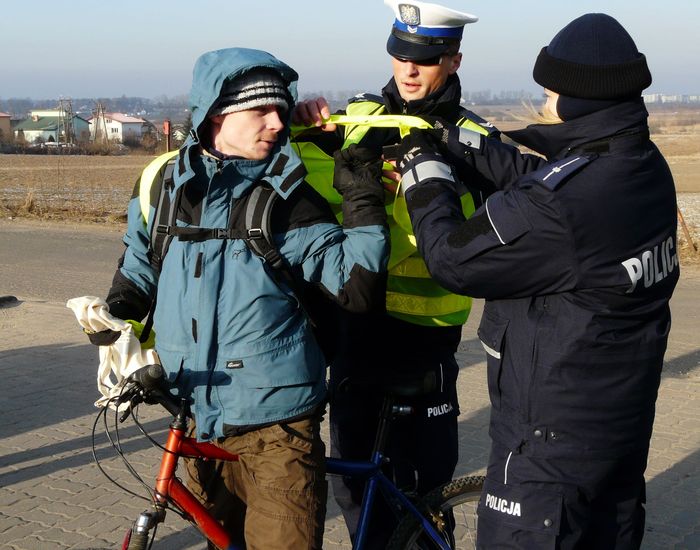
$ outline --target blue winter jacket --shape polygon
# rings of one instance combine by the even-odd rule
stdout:
[[[325,361],[306,316],[293,292],[276,278],[262,258],[252,252],[242,239],[212,239],[196,242],[173,239],[159,274],[150,265],[148,249],[150,225],[153,221],[153,208],[145,223],[136,193],[129,206],[127,231],[124,241],[127,247],[108,299],[111,309],[140,319],[157,293],[154,321],[157,351],[175,391],[191,400],[200,441],[221,437],[238,430],[301,416],[317,407],[325,397]],[[209,228],[226,228],[239,200],[264,179],[286,200],[273,214],[273,235],[283,258],[309,282],[321,286],[329,297],[352,311],[365,311],[373,307],[374,296],[383,296],[388,249],[388,232],[382,220],[384,205],[358,205],[357,209],[382,213],[356,218],[353,227],[340,227],[327,204],[304,180],[303,165],[290,146],[286,129],[268,158],[260,162],[237,158],[222,160],[203,153],[199,138],[225,81],[255,67],[275,68],[289,84],[290,104],[296,99],[296,72],[272,56],[262,51],[235,48],[210,52],[200,57],[194,68],[191,104],[194,131],[180,150],[171,197],[184,186],[176,225]]]

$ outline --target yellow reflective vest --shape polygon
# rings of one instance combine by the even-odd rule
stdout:
[[[391,237],[391,250],[386,299],[387,312],[392,316],[414,324],[429,326],[448,326],[461,325],[467,320],[471,307],[471,298],[451,293],[440,286],[431,278],[426,265],[418,253],[404,197],[399,186],[395,195],[387,193],[386,206]],[[411,127],[431,128],[426,121],[417,117],[385,114],[385,105],[372,101],[361,101],[348,104],[346,115],[332,115],[331,121],[345,126],[343,148],[361,141],[370,127],[398,127],[402,137],[408,133]],[[340,205],[342,198],[333,188],[333,159],[311,141],[294,141],[294,130],[292,143],[308,171],[307,180],[330,204],[340,220]],[[462,208],[468,218],[475,210],[472,196],[467,192],[461,196]],[[486,135],[488,131],[473,121],[463,118],[457,124]]]

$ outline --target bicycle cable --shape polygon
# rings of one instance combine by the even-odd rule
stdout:
[[[92,427],[91,442],[93,459],[100,472],[113,484],[128,494],[151,503],[167,504],[167,508],[186,521],[192,523],[192,519],[185,511],[180,509],[177,505],[169,500],[163,501],[157,500],[156,492],[147,484],[128,460],[122,447],[119,432],[119,416],[118,405],[123,402],[126,386],[119,395],[110,399],[98,412]],[[149,497],[135,492],[123,485],[107,473],[101,464],[97,454],[96,429],[101,417],[103,421],[105,435],[113,449],[121,459],[128,471],[147,491]],[[129,400],[129,414],[141,433],[156,447],[171,454],[177,454],[165,448],[152,437],[138,419],[138,405],[134,406],[131,400]],[[108,417],[109,408],[110,404],[115,404],[114,427],[115,437],[113,438],[109,428]],[[148,549],[150,549],[156,537],[152,537]],[[187,458],[186,454],[177,456]]]
[[[107,405],[98,412],[94,421],[92,431],[92,454],[94,462],[102,474],[112,483],[127,493],[140,499],[149,500],[141,494],[136,493],[122,485],[108,474],[103,468],[97,455],[96,442],[96,428],[101,416],[105,416],[105,431],[108,433],[106,421],[106,413],[109,403],[113,400],[110,400]],[[111,439],[108,434],[108,438],[111,443]]]

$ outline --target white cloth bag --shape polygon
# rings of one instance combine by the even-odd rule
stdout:
[[[109,405],[111,409],[116,409],[115,405],[109,401],[120,394],[128,376],[143,366],[161,363],[157,354],[154,349],[142,349],[139,340],[134,333],[132,325],[111,315],[107,304],[103,299],[91,296],[84,296],[68,300],[67,305],[74,313],[81,327],[88,332],[99,332],[108,329],[121,332],[120,337],[112,344],[108,346],[99,346],[99,356],[100,360],[97,376],[97,382],[98,390],[102,396],[95,402],[95,406],[102,407]],[[125,410],[127,405],[123,403],[118,410]]]

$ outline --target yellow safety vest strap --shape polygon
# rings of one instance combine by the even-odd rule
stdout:
[[[488,131],[482,126],[465,117],[463,117],[457,122],[457,126],[470,130],[477,132],[483,135],[488,135]]]
[[[433,125],[419,117],[406,115],[379,114],[381,115],[332,115],[323,122],[349,126],[375,127],[390,128],[398,128],[402,138],[409,133],[411,128],[431,129]],[[305,130],[314,127],[308,126],[291,125],[292,137]]]
[[[157,174],[169,160],[173,158],[178,154],[179,150],[175,150],[163,154],[159,156],[146,166],[141,175],[139,187],[139,197],[140,209],[147,224],[150,206],[150,190]]]

